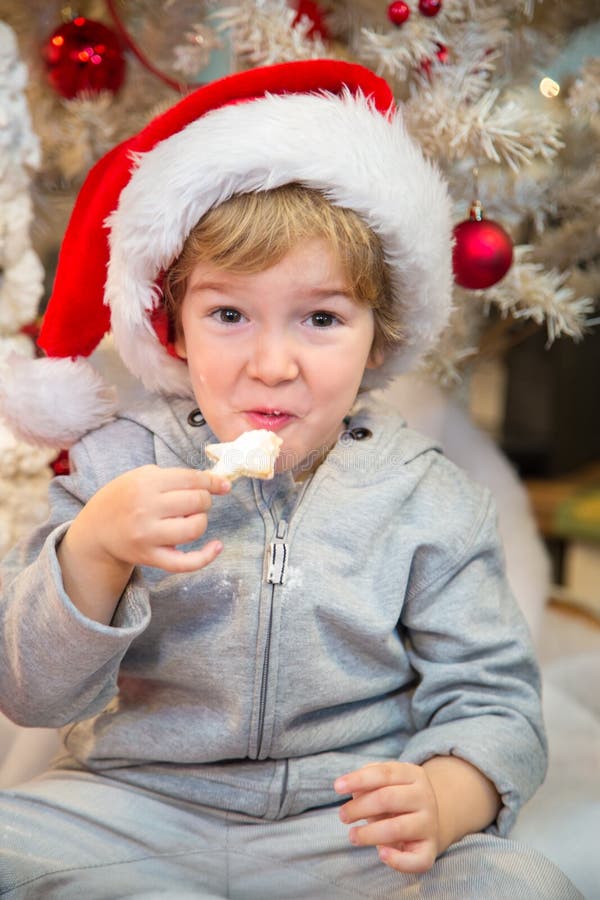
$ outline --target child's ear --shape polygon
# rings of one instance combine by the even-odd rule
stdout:
[[[382,365],[385,360],[385,353],[383,349],[379,348],[372,348],[366,363],[366,369],[374,369],[378,368]]]
[[[187,354],[186,349],[185,338],[182,329],[178,328],[176,331],[175,340],[174,338],[173,346],[179,358],[183,360],[187,360]]]

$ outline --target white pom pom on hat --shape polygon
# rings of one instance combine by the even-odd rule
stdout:
[[[410,370],[433,345],[450,316],[452,287],[450,202],[444,180],[407,134],[387,83],[363,66],[336,60],[309,60],[247,70],[199,88],[106,155],[91,170],[79,194],[62,245],[53,293],[45,314],[39,342],[49,359],[31,362],[0,382],[0,409],[12,428],[27,441],[65,447],[115,415],[115,404],[110,391],[83,357],[89,356],[110,328],[123,363],[149,390],[193,398],[186,364],[169,353],[153,322],[162,299],[156,280],[179,254],[188,234],[206,211],[235,194],[265,190],[296,181],[319,190],[335,204],[355,210],[380,237],[392,275],[393,292],[405,336],[404,344],[379,367],[366,373],[363,387],[379,387],[395,374]],[[45,394],[43,402],[36,402],[36,390]]]

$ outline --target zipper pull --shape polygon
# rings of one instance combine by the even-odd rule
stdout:
[[[275,584],[284,584],[286,574],[289,550],[288,545],[285,541],[288,529],[288,524],[285,520],[281,520],[278,524],[276,530],[275,540],[270,543],[267,549],[266,560],[266,579],[268,583]]]

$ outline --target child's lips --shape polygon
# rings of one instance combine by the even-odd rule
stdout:
[[[297,417],[294,414],[287,411],[275,409],[261,409],[246,410],[244,414],[251,425],[255,428],[262,428],[274,431],[280,430]]]

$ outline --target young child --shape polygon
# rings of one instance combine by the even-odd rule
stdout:
[[[14,363],[3,389],[4,411],[28,438],[71,445],[71,474],[52,482],[50,519],[5,559],[2,572],[0,680],[1,707],[16,723],[63,728],[64,752],[46,775],[0,795],[0,895],[13,898],[291,897],[572,898],[580,896],[559,870],[537,853],[506,839],[519,808],[543,779],[546,755],[537,672],[526,627],[506,585],[490,497],[391,412],[377,411],[368,391],[415,364],[443,329],[451,303],[451,226],[446,186],[405,133],[387,84],[359,65],[314,60],[253,70],[201,88],[111,153],[91,172],[73,211],[40,341],[49,359]],[[243,478],[232,484],[211,472],[204,448],[262,427],[283,439],[272,481]],[[85,361],[108,326],[104,281],[115,343],[126,365],[148,391],[135,407],[115,413],[108,389]],[[58,398],[49,414],[47,392],[35,400],[35,378]]]

